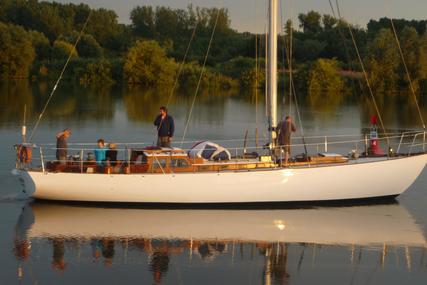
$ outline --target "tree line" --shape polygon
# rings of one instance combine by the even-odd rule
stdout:
[[[206,71],[201,79],[202,86],[225,89],[237,87],[250,88],[262,88],[265,83],[265,35],[239,32],[232,29],[228,10],[223,8],[204,8],[189,6],[185,9],[174,9],[167,7],[137,6],[130,13],[131,24],[118,23],[116,12],[105,9],[93,9],[84,4],[64,4],[31,0],[3,0],[0,4],[0,77],[5,78],[31,78],[39,80],[57,78],[70,53],[72,58],[65,77],[83,84],[100,85],[119,83],[148,86],[172,86],[180,73],[178,82],[180,87],[195,86],[198,82],[212,33],[215,27],[215,32],[206,63]],[[349,25],[345,20],[311,11],[298,16],[298,23],[285,22],[279,39],[279,69],[280,87],[286,89],[289,84],[288,56],[290,39],[292,34],[292,47],[293,77],[295,86],[306,94],[317,96],[335,96],[348,91],[346,86],[354,86],[362,92],[366,88],[349,31],[351,29],[366,68],[369,80],[375,92],[385,93],[409,88],[409,81],[404,68],[389,19],[371,20],[365,28]],[[427,87],[427,21],[394,20],[396,31],[411,78],[418,93],[424,92]],[[89,21],[78,45],[74,48],[74,44],[89,15]],[[185,64],[180,66],[185,54],[186,58]],[[190,38],[192,42],[187,50]]]

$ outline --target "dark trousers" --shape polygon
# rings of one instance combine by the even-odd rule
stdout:
[[[159,136],[157,142],[157,146],[162,147],[166,147],[170,148],[171,147],[170,144],[170,138],[167,136],[163,137],[165,136]]]

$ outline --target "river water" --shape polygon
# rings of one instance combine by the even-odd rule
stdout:
[[[398,199],[384,204],[299,207],[283,205],[268,207],[229,209],[164,209],[153,207],[41,203],[22,197],[19,192],[19,180],[10,172],[14,167],[15,155],[12,146],[21,141],[20,132],[25,104],[29,133],[49,94],[51,85],[17,82],[0,85],[0,134],[1,140],[0,185],[0,284],[7,284],[288,284],[423,284],[427,278],[427,171]],[[155,140],[155,131],[152,123],[160,105],[166,104],[169,91],[132,89],[122,87],[94,89],[64,84],[60,87],[46,112],[34,137],[34,143],[53,143],[56,131],[69,127],[73,132],[70,142],[95,142],[100,137],[109,142],[142,142],[150,144]],[[249,138],[253,138],[258,126],[260,141],[265,137],[264,96],[252,94],[245,95],[228,92],[217,94],[206,91],[199,94],[195,101],[185,140],[207,139],[240,146],[247,129]],[[363,129],[368,127],[372,108],[364,98],[329,98],[325,96],[299,102],[302,121],[302,125],[297,121],[297,138],[304,129],[306,136],[361,134]],[[387,128],[392,130],[415,129],[419,124],[413,103],[396,98],[380,98],[379,103]],[[171,96],[169,109],[176,122],[175,142],[181,141],[194,92]],[[281,100],[279,110],[280,116],[290,113],[296,116],[294,103],[291,108]],[[309,150],[314,152],[320,150],[317,145]],[[421,109],[426,116],[426,105]]]

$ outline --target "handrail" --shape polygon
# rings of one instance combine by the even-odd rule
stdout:
[[[423,134],[423,152],[425,152],[426,144],[426,131],[424,131]]]
[[[424,134],[425,136],[425,132],[421,133],[419,133],[415,134],[411,145],[408,152],[408,156],[410,156],[412,152],[412,150],[414,146],[416,140],[418,136]],[[425,148],[424,145],[425,145],[423,142],[423,149]]]
[[[327,135],[305,136],[304,139],[322,139],[326,137],[330,139],[332,138],[355,137],[359,137],[365,134],[343,134]],[[152,145],[152,142],[116,142],[115,145]],[[218,139],[220,140],[215,140],[215,142],[244,142],[245,139]],[[87,143],[75,143],[71,142],[67,144],[71,146],[74,145],[79,146],[84,145],[91,146],[95,146],[98,144],[93,142]],[[391,138],[396,136],[400,136],[403,132],[394,132],[390,133],[378,133],[380,135],[393,136]],[[191,140],[182,142],[186,144],[192,143],[196,143],[205,140],[200,139],[198,140]],[[40,143],[39,146],[49,146],[56,145],[55,143]],[[415,130],[413,131],[405,131],[404,134],[415,134],[421,132]],[[293,140],[299,140],[304,137],[298,136],[293,136]],[[246,140],[255,142],[258,139],[249,137]],[[263,140],[268,142],[268,139]]]
[[[321,138],[325,140],[321,142],[306,143],[307,146],[324,146],[327,148],[332,145],[351,144],[364,142],[365,138],[354,140],[332,141],[328,140],[328,137],[322,136]],[[82,151],[80,150],[89,151],[93,151],[93,148],[67,148],[68,151]],[[378,138],[379,141],[383,141],[387,139],[397,139],[397,138],[401,139],[403,137],[400,135],[396,136]],[[265,147],[259,146],[261,147],[250,146],[246,146],[247,150],[263,149]],[[233,147],[231,146],[226,148],[233,150],[233,151],[238,150],[244,150],[245,147]],[[304,144],[300,143],[289,144],[292,147],[299,147],[304,146]],[[46,147],[43,149],[54,150],[61,149],[56,147],[46,148]],[[417,133],[412,134],[417,137],[424,134],[424,132]],[[128,148],[118,148],[117,151],[124,151],[128,150]],[[179,148],[183,151],[187,151],[191,150],[191,148]],[[38,148],[42,147],[42,145],[33,145],[33,148]],[[403,143],[403,142],[399,145],[405,145],[410,143]],[[405,133],[405,137],[407,137],[409,133]],[[292,138],[292,140],[296,140],[296,138]]]
[[[398,147],[396,151],[398,154],[400,152],[400,148],[402,144],[403,140],[405,136],[405,132],[403,132],[401,136],[400,141]]]
[[[388,137],[389,141],[391,139],[398,144],[397,149],[397,154],[410,156],[414,151],[414,147],[421,148],[421,146],[424,152],[426,148],[426,131],[416,133],[410,132],[404,132],[397,136]],[[290,147],[300,149],[305,146],[311,147],[310,150],[313,153],[318,153],[324,146],[325,152],[331,151],[334,146],[344,145],[348,146],[353,145],[348,150],[352,150],[355,144],[356,152],[360,143],[367,143],[367,138],[360,134],[360,138],[355,140],[331,140],[326,136],[322,136],[322,139],[316,142],[304,144],[300,143],[291,144]],[[244,149],[248,152],[256,152],[261,156],[270,155],[274,156],[278,159],[282,158],[278,151],[283,146],[278,146],[277,150],[269,148],[265,146],[255,147],[257,146],[235,147],[226,147],[234,156],[231,158],[238,160],[244,157]],[[47,147],[40,145],[30,144],[35,149],[39,148],[40,158],[34,157],[32,165],[36,165],[37,161],[41,162],[41,167],[43,172],[47,172],[45,161],[57,161],[53,150],[57,150],[57,148],[51,147]],[[92,163],[95,161],[85,159],[85,153],[93,151],[93,148],[68,148],[68,152],[78,151],[77,155],[74,158],[68,157],[66,161],[69,162],[73,162],[73,165],[80,168],[80,172],[84,172],[85,163]],[[125,173],[131,173],[131,154],[132,148],[128,148],[126,144],[126,148],[116,150],[119,152],[123,151],[124,154],[122,162],[127,164],[130,170],[124,169]],[[178,149],[177,155],[186,155],[190,149]],[[165,173],[165,171],[158,160],[157,155],[153,155],[160,167],[163,173]],[[166,150],[158,154],[160,155],[169,155],[168,151]],[[380,142],[386,140],[386,138],[382,137],[377,139]],[[342,153],[343,147],[338,148],[338,153]],[[405,152],[401,153],[403,146],[410,146],[405,148]],[[417,143],[421,135],[422,137],[422,143]],[[409,141],[405,142],[408,137],[413,138]],[[170,151],[170,155],[173,156],[176,154]]]

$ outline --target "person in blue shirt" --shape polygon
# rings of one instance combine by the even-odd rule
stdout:
[[[98,139],[97,144],[98,142],[98,147],[94,150],[95,156],[96,161],[98,165],[102,165],[102,163],[106,158],[106,153],[107,149],[105,147],[105,143],[103,139]]]

